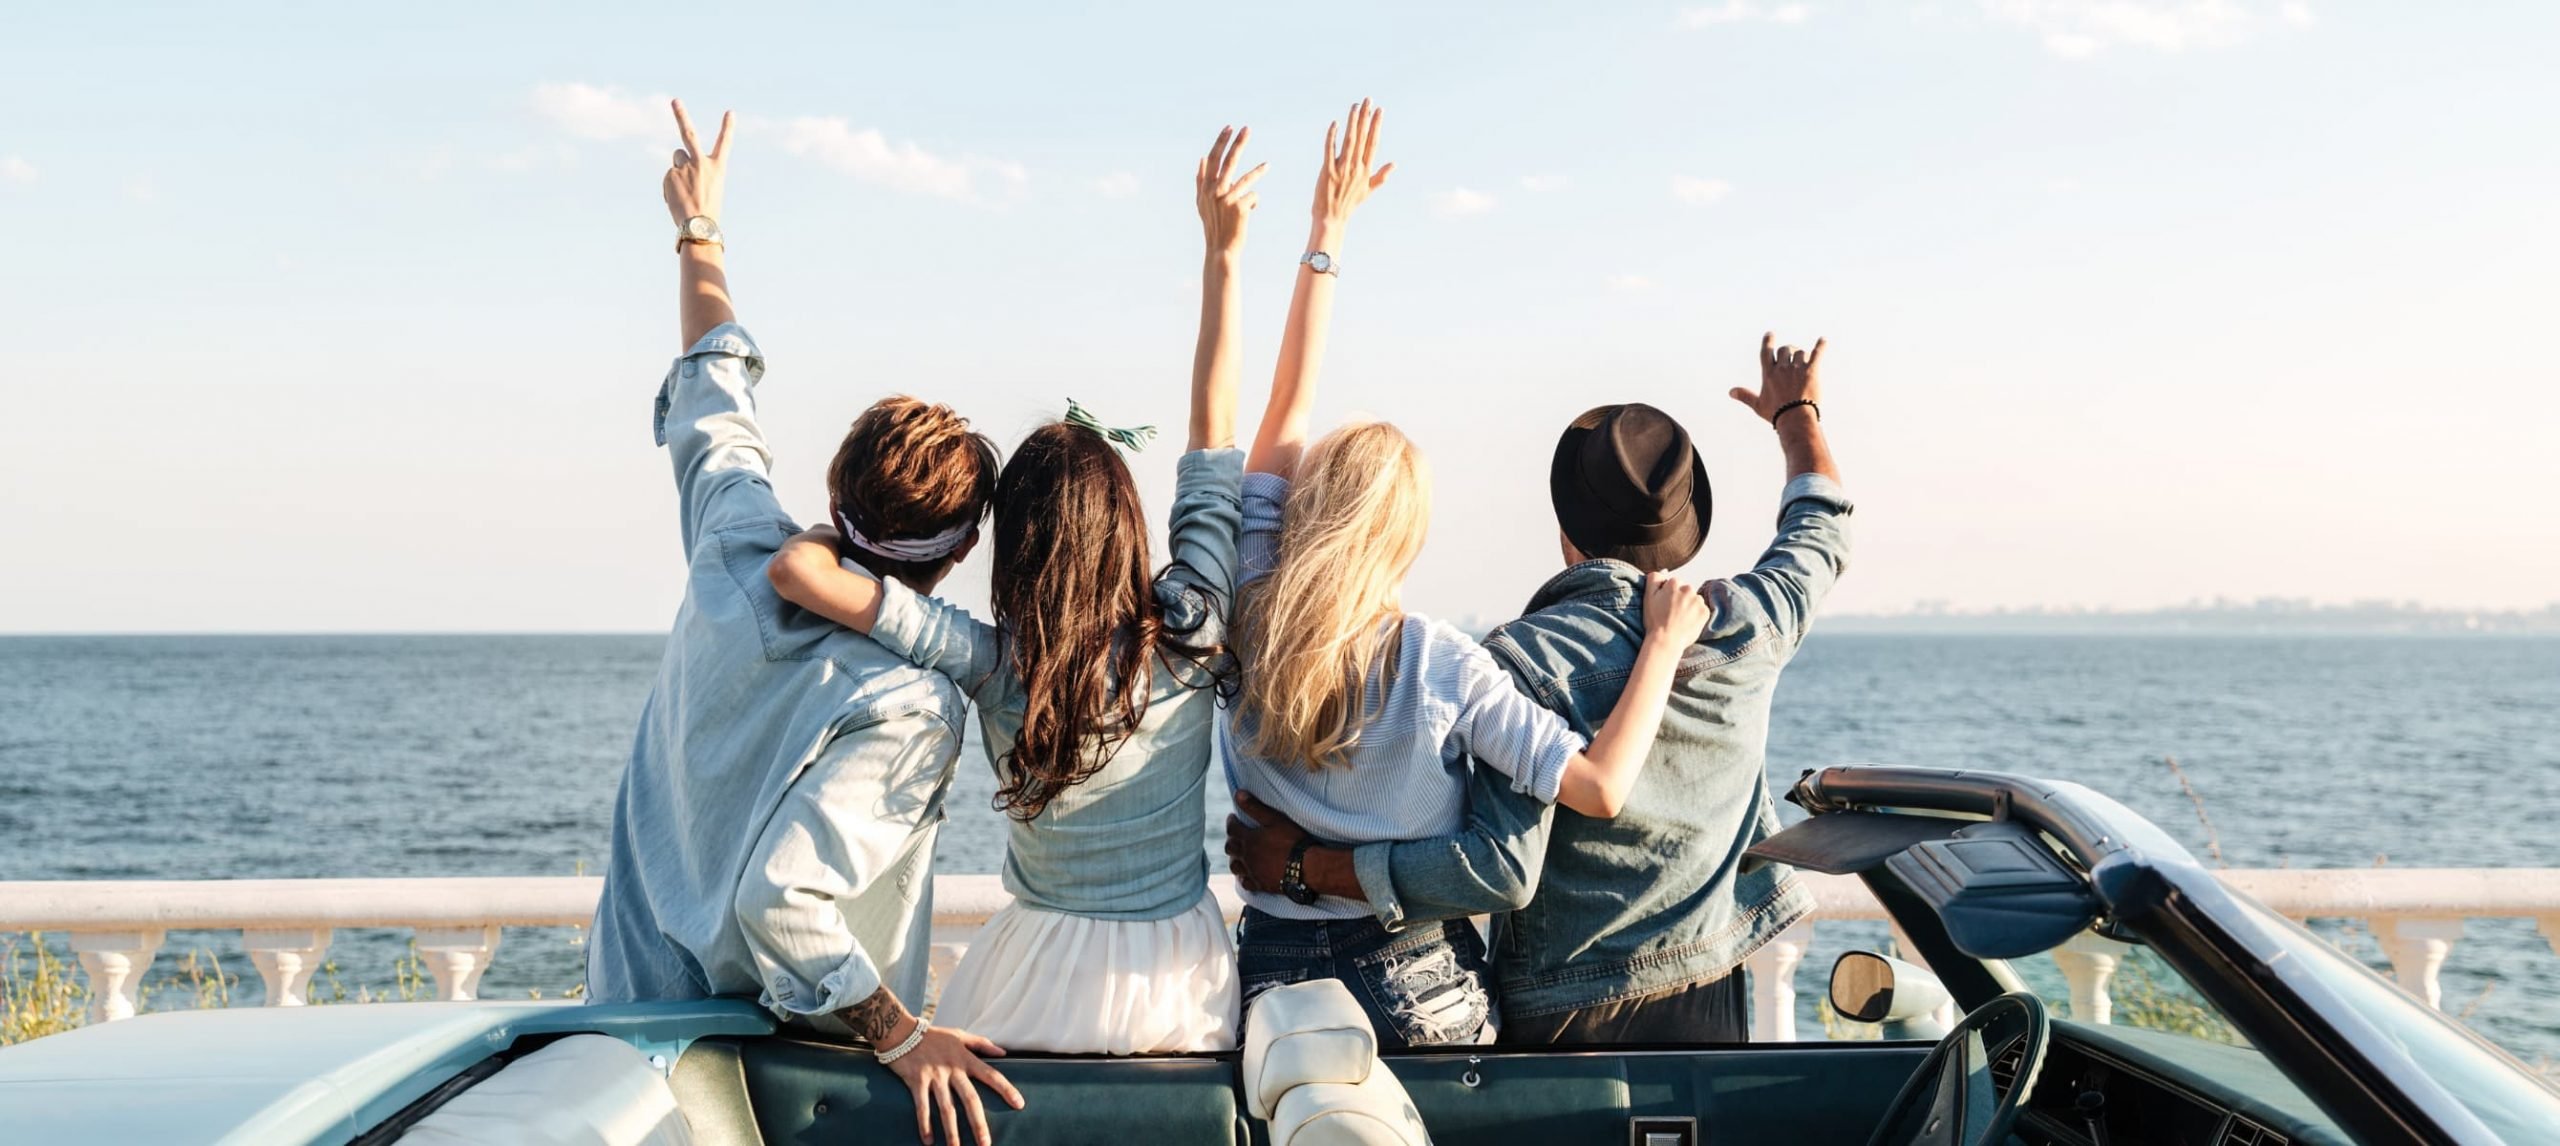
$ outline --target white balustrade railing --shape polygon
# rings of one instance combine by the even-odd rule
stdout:
[[[311,974],[323,963],[335,928],[408,928],[439,1000],[471,1000],[500,943],[501,927],[583,927],[591,918],[602,884],[594,876],[503,878],[0,882],[0,932],[65,933],[90,985],[90,1022],[114,1021],[135,1013],[141,979],[170,929],[239,929],[251,961],[264,981],[268,1006],[303,1006]],[[2468,917],[2528,917],[2560,951],[2560,869],[2236,870],[2219,873],[2225,882],[2292,918],[2352,918],[2370,926],[2402,987],[2431,1005],[2441,1004],[2439,974]],[[1795,1039],[1796,975],[1819,921],[1886,919],[1880,906],[1855,877],[1808,875],[1817,910],[1751,957],[1755,1035],[1768,1042]],[[936,878],[933,933],[935,978],[946,977],[979,926],[1010,900],[994,875],[947,875]],[[2110,1019],[2109,988],[2123,945],[2084,934],[2054,953],[2068,984],[2073,1018],[2102,1023]],[[1242,909],[1230,879],[1220,876],[1212,886],[1230,920]]]

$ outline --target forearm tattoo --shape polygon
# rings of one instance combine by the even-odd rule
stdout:
[[[865,999],[839,1012],[839,1016],[856,1035],[875,1044],[884,1043],[887,1035],[906,1017],[905,1009],[888,987],[884,986]]]

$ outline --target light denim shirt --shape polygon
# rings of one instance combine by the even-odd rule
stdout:
[[[1259,756],[1251,750],[1255,714],[1239,707],[1228,708],[1226,753],[1231,787],[1254,795],[1322,840],[1344,844],[1428,838],[1455,833],[1466,817],[1469,756],[1501,774],[1525,798],[1552,804],[1566,763],[1588,744],[1564,719],[1531,699],[1477,642],[1445,623],[1406,614],[1394,630],[1399,644],[1392,674],[1382,659],[1364,684],[1363,719],[1346,760],[1325,768]],[[1273,569],[1290,483],[1273,474],[1253,473],[1244,478],[1243,581],[1256,581]],[[1306,906],[1279,894],[1238,889],[1246,904],[1283,919],[1348,919],[1370,914],[1370,906],[1352,898],[1325,896]]]
[[[588,942],[588,997],[601,1002],[751,994],[783,1018],[834,1013],[888,986],[910,1008],[922,1006],[929,962],[932,851],[959,744],[966,698],[943,676],[916,668],[873,641],[779,600],[764,574],[767,560],[798,531],[769,488],[770,453],[755,420],[751,392],[765,364],[743,329],[727,323],[708,333],[670,368],[657,400],[658,440],[670,449],[689,579],[616,799],[604,890]]]
[[[1058,795],[1028,822],[1010,818],[1003,884],[1016,900],[1033,908],[1110,920],[1158,920],[1178,916],[1198,904],[1207,887],[1205,780],[1213,753],[1217,680],[1230,666],[1224,647],[1240,527],[1241,450],[1192,451],[1180,457],[1168,539],[1172,558],[1153,585],[1165,637],[1193,648],[1218,650],[1205,664],[1164,649],[1154,667],[1146,712],[1139,726],[1096,773]],[[956,680],[977,701],[987,756],[1001,777],[1022,725],[1026,696],[1001,630],[889,580],[872,634],[883,645]]]
[[[1366,845],[1354,850],[1354,866],[1365,895],[1384,924],[1501,912],[1494,953],[1504,1015],[1521,1018],[1579,1009],[1719,979],[1812,908],[1811,895],[1784,864],[1743,865],[1742,852],[1779,829],[1766,780],[1765,740],[1780,674],[1807,636],[1817,609],[1847,565],[1851,504],[1837,481],[1802,473],[1786,485],[1776,537],[1751,570],[1704,586],[1713,611],[1701,638],[1683,657],[1652,752],[1620,816],[1603,821],[1539,803],[1482,773],[1472,785],[1465,829],[1434,839]],[[1596,728],[1617,704],[1642,641],[1644,572],[1619,561],[1595,560],[1571,566],[1539,589],[1524,616],[1496,628],[1486,647],[1518,683],[1581,730]]]

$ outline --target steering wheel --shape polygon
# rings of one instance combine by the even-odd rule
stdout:
[[[2046,1055],[2051,1026],[2042,1002],[2031,993],[2011,991],[1972,1011],[1936,1045],[1895,1097],[1868,1146],[1998,1146],[2007,1141],[2024,1100],[2030,1094]]]

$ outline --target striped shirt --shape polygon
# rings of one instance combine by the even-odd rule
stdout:
[[[1515,789],[1552,804],[1565,766],[1588,743],[1560,717],[1525,695],[1480,644],[1448,624],[1408,613],[1398,620],[1392,637],[1400,642],[1394,673],[1376,672],[1364,684],[1364,722],[1345,762],[1320,769],[1251,752],[1253,713],[1231,705],[1226,711],[1224,748],[1230,784],[1282,812],[1321,840],[1347,844],[1428,838],[1455,833],[1464,821],[1469,756],[1511,778]],[[1239,589],[1272,570],[1290,483],[1275,475],[1254,472],[1244,477]],[[1367,917],[1372,909],[1360,901],[1331,896],[1303,906],[1279,895],[1239,889],[1245,903],[1278,917],[1306,919]]]

